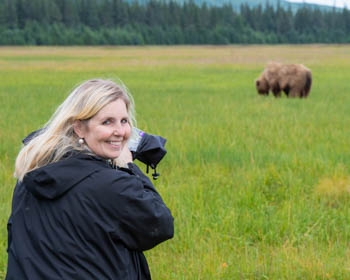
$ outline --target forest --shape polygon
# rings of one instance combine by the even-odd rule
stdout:
[[[181,3],[172,0],[167,1],[150,0],[146,1],[100,0],[0,0],[0,45],[154,45],[215,44],[219,45],[230,44],[299,44],[322,43],[350,43],[350,12],[347,8],[323,10],[304,6],[295,11],[280,5],[273,6],[268,3],[252,7],[243,3],[238,10],[227,4],[220,6],[214,6],[206,3],[198,5],[192,0]]]

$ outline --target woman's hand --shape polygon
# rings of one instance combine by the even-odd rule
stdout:
[[[116,158],[116,164],[120,167],[127,167],[127,164],[133,161],[132,154],[129,149],[127,144],[125,144],[122,149],[120,154],[118,158]]]

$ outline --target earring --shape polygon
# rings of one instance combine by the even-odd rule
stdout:
[[[85,144],[84,143],[84,139],[83,138],[79,138],[78,143],[81,145]]]

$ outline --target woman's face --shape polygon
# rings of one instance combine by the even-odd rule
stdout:
[[[93,152],[98,156],[107,159],[114,159],[120,156],[122,148],[126,145],[131,133],[131,127],[129,123],[129,118],[125,102],[121,99],[117,99],[117,100],[107,105],[102,109],[84,125],[81,126],[80,133],[77,133],[79,137],[84,138],[85,143],[89,148]]]

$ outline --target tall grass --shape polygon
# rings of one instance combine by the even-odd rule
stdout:
[[[174,214],[176,231],[174,238],[146,253],[154,279],[350,279],[350,224],[349,220],[350,208],[350,85],[349,81],[350,59],[349,46],[307,45],[303,46],[239,46],[215,47],[48,48],[44,47],[20,48],[0,48],[0,172],[0,221],[1,225],[0,260],[0,277],[5,275],[7,259],[6,249],[7,243],[6,223],[10,214],[11,198],[15,181],[12,176],[14,161],[20,147],[22,138],[45,123],[56,107],[76,84],[93,77],[119,77],[127,84],[135,98],[139,129],[166,137],[168,153],[158,167],[161,175],[155,184]],[[268,61],[272,60],[289,63],[303,63],[313,71],[313,84],[309,98],[305,100],[257,96],[253,82]]]

